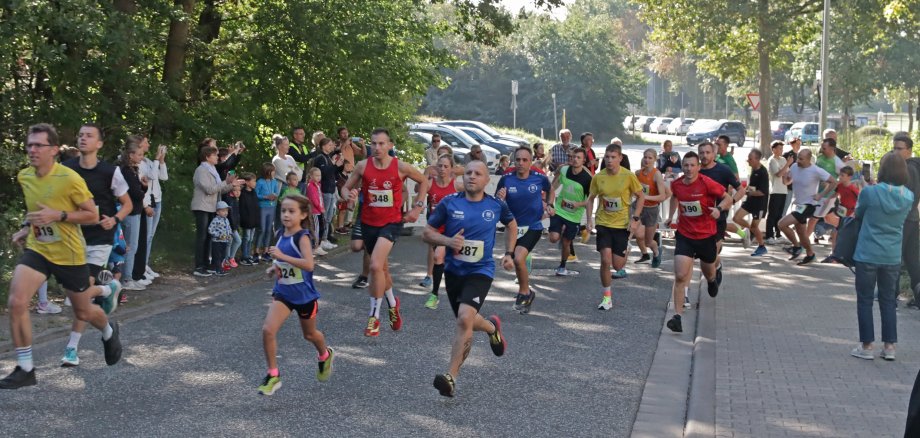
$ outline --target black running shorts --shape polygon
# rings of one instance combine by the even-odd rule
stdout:
[[[315,319],[318,309],[318,300],[314,300],[303,304],[294,304],[278,295],[273,295],[274,300],[283,304],[292,312],[296,312],[299,318],[304,320]]]
[[[550,217],[549,233],[557,233],[561,234],[563,239],[568,240],[574,240],[578,233],[581,225],[563,218],[557,214]]]
[[[27,266],[32,269],[41,273],[47,277],[53,276],[66,290],[74,292],[82,292],[90,287],[90,271],[87,264],[69,266],[57,265],[50,262],[42,255],[30,249],[26,249],[20,258],[17,264]]]
[[[684,236],[676,231],[675,256],[684,256],[692,258],[698,258],[703,263],[711,264],[715,262],[717,257],[717,246],[715,236],[703,239],[691,239]]]
[[[811,204],[806,204],[802,206],[797,205],[793,205],[793,209],[792,214],[795,219],[801,224],[806,224],[809,218],[814,217],[816,206]]]
[[[626,257],[626,250],[628,245],[629,233],[627,229],[612,228],[600,225],[596,225],[596,250],[600,251],[608,248],[612,250],[614,256]]]
[[[455,316],[458,316],[459,304],[466,304],[475,308],[478,313],[485,300],[491,286],[493,279],[483,274],[474,274],[462,276],[445,271],[445,287],[447,296]]]
[[[516,243],[515,248],[520,247],[526,248],[528,252],[532,252],[534,248],[539,241],[542,236],[542,230],[537,230],[529,229],[525,234],[517,239]]]
[[[757,220],[765,218],[767,213],[767,206],[766,197],[756,197],[754,198],[749,198],[742,203],[741,208],[751,214],[753,220]]]
[[[395,244],[403,228],[403,223],[390,223],[380,227],[375,227],[361,222],[361,232],[365,250],[368,254],[372,254],[378,239],[383,238]]]

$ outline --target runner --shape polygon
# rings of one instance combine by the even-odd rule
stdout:
[[[554,200],[554,193],[549,180],[544,174],[531,171],[532,151],[525,147],[520,147],[514,151],[515,173],[503,175],[497,185],[495,196],[502,201],[506,201],[518,224],[516,245],[514,249],[514,260],[519,289],[513,309],[524,314],[529,313],[536,294],[529,286],[529,276],[528,257],[542,236],[543,226],[541,222],[545,211],[551,215],[555,213],[551,205]]]
[[[730,168],[715,161],[715,150],[714,145],[710,142],[704,142],[698,145],[698,158],[700,161],[700,166],[699,173],[711,179],[724,187],[727,191],[734,190],[733,198],[733,202],[736,203],[744,197],[745,192],[739,189],[741,185],[739,181]],[[717,242],[717,254],[721,254],[725,232],[730,229],[741,236],[744,242],[747,236],[732,223],[730,227],[727,223],[728,210],[727,208],[717,222],[717,232],[715,237]],[[722,267],[720,256],[717,255],[716,281],[720,286],[722,279]]]
[[[389,320],[391,328],[396,331],[402,327],[399,300],[393,294],[391,277],[389,271],[388,257],[403,227],[403,222],[415,222],[418,218],[428,191],[428,181],[416,168],[389,155],[394,146],[388,131],[382,128],[376,128],[371,136],[372,155],[358,164],[341,189],[342,197],[354,202],[360,192],[354,188],[360,178],[362,182],[360,191],[362,199],[360,239],[366,252],[369,256],[369,293],[371,297],[370,310],[364,336],[379,337],[379,320],[380,306],[385,295],[389,308]],[[420,186],[413,207],[403,216],[401,209],[403,202],[403,186],[405,178],[410,178]]]
[[[670,184],[674,203],[679,205],[679,217],[675,239],[674,262],[675,279],[672,288],[672,295],[675,313],[667,323],[667,327],[674,332],[682,332],[681,316],[684,308],[684,294],[691,281],[694,259],[700,259],[700,268],[707,281],[708,292],[711,297],[716,297],[719,289],[719,283],[716,278],[717,245],[716,240],[718,229],[717,222],[724,212],[730,209],[733,201],[723,186],[700,173],[700,160],[698,155],[691,151],[684,155],[682,162],[683,176]],[[673,222],[673,215],[668,222]]]
[[[263,344],[268,370],[262,384],[258,388],[258,392],[263,395],[271,395],[282,386],[277,359],[277,334],[281,326],[292,312],[296,312],[299,318],[304,339],[313,344],[318,353],[316,378],[322,382],[327,381],[332,373],[335,354],[334,350],[327,346],[324,334],[317,329],[316,317],[320,295],[316,289],[313,280],[315,261],[312,253],[310,207],[310,201],[302,195],[294,194],[285,197],[281,204],[281,218],[283,229],[278,231],[276,244],[268,249],[274,263],[265,271],[275,279],[270,306],[262,328]]]
[[[433,213],[439,202],[448,196],[463,189],[463,182],[453,176],[454,161],[451,155],[444,154],[439,157],[436,162],[437,173],[429,180],[430,187],[428,193],[428,218]],[[429,280],[430,294],[425,304],[426,309],[436,310],[439,302],[438,293],[445,267],[445,246],[428,246],[428,257],[429,267],[433,277],[425,277]],[[438,231],[443,233],[445,227],[441,226]]]
[[[836,179],[839,175],[841,169],[847,165],[837,155],[836,139],[832,138],[825,138],[822,142],[819,154],[814,163]],[[828,197],[822,199],[820,205],[817,207],[813,217],[809,219],[806,230],[806,236],[812,236],[819,221],[824,221],[826,218],[830,224],[838,223],[838,219],[832,210],[836,204],[836,189],[828,193]],[[819,184],[819,190],[824,190],[824,183]],[[821,240],[816,236],[815,243]]]
[[[466,166],[463,192],[447,196],[439,203],[430,217],[423,235],[424,240],[433,245],[451,248],[446,255],[445,282],[448,299],[457,320],[448,373],[435,376],[433,384],[442,396],[453,397],[455,393],[455,379],[459,374],[461,366],[471,351],[473,331],[480,331],[489,334],[489,343],[495,356],[503,356],[507,345],[501,329],[501,321],[495,314],[485,319],[478,313],[485,301],[494,277],[495,263],[492,254],[495,242],[497,223],[501,222],[507,227],[505,235],[506,248],[515,248],[518,225],[507,204],[492,196],[485,194],[484,190],[489,181],[489,171],[485,164],[475,160]],[[513,269],[513,252],[507,251],[502,259],[502,267],[507,270]],[[443,226],[443,233],[437,230]]]
[[[768,207],[768,211],[766,241],[767,245],[774,245],[782,242],[782,237],[781,232],[778,227],[778,222],[785,214],[786,199],[788,191],[787,186],[783,183],[782,178],[788,171],[789,165],[786,159],[782,157],[784,142],[777,140],[771,143],[772,156],[768,162],[769,175],[771,183]]]
[[[620,165],[623,156],[621,146],[617,144],[607,145],[604,158],[605,168],[594,176],[591,183],[588,205],[593,205],[594,200],[600,197],[596,213],[596,249],[601,255],[601,265],[600,276],[603,289],[603,298],[597,309],[609,310],[613,307],[611,288],[612,279],[611,268],[618,270],[625,267],[629,237],[629,205],[634,195],[636,199],[636,210],[633,214],[632,221],[638,223],[642,214],[645,199],[640,182],[631,171],[622,169]],[[588,229],[594,228],[594,219],[589,213],[588,220]]]
[[[644,207],[641,211],[640,221],[636,223],[633,232],[642,255],[635,263],[645,263],[651,260],[651,268],[659,268],[661,261],[661,237],[657,230],[659,217],[660,203],[670,197],[670,193],[663,176],[656,167],[657,152],[652,147],[644,151],[640,169],[635,172],[636,176],[640,183],[645,197]],[[653,250],[650,258],[646,251],[647,246]]]
[[[77,173],[55,161],[61,145],[56,130],[48,123],[30,126],[26,145],[30,166],[20,171],[17,178],[22,188],[28,213],[21,229],[13,235],[13,242],[26,247],[14,270],[10,288],[9,309],[11,333],[17,357],[17,365],[13,372],[0,381],[0,389],[14,389],[37,384],[32,357],[32,335],[29,311],[29,304],[38,289],[52,274],[65,289],[73,307],[76,318],[88,322],[101,331],[107,365],[114,365],[120,360],[122,351],[118,323],[110,323],[104,311],[91,303],[89,289],[94,288],[109,301],[118,300],[113,286],[91,286],[89,269],[86,264],[83,235],[78,225],[99,223],[99,212],[85,183]]]
[[[86,260],[92,283],[103,285],[114,282],[116,293],[120,288],[112,273],[104,270],[107,264],[114,245],[116,226],[124,220],[132,210],[132,203],[128,193],[129,187],[122,174],[121,169],[98,158],[98,151],[103,147],[103,135],[99,126],[89,123],[82,126],[78,134],[78,147],[80,151],[80,157],[64,161],[63,165],[75,171],[82,177],[94,199],[100,215],[100,220],[98,224],[80,226],[86,245],[85,250]],[[61,360],[61,367],[79,366],[78,347],[86,324],[76,318],[72,323],[70,337]],[[119,301],[117,298],[110,301],[106,299],[103,303],[111,302],[111,306],[105,305],[102,309],[108,314],[113,312]],[[133,137],[129,139],[140,146],[147,140],[140,137]],[[116,201],[123,206],[116,211]],[[100,288],[91,288],[90,295]]]
[[[758,246],[751,256],[762,256],[768,253],[764,240],[763,234],[759,227],[760,220],[766,216],[767,212],[769,192],[769,182],[770,178],[767,169],[762,165],[761,160],[763,155],[761,151],[755,148],[748,154],[748,163],[751,169],[750,179],[746,190],[747,198],[733,217],[733,222],[741,226],[749,240],[752,233],[756,239]],[[745,218],[749,213],[752,217],[752,221],[748,223]]]
[[[726,135],[719,135],[715,141],[715,145],[717,149],[718,153],[715,161],[728,167],[729,167],[736,178],[740,179],[737,164],[733,156],[732,152],[729,152],[729,148],[730,138]]]
[[[568,276],[569,272],[565,266],[571,254],[571,249],[575,239],[579,232],[581,221],[586,211],[592,211],[588,199],[592,177],[585,165],[587,157],[586,150],[582,148],[574,148],[572,152],[571,165],[563,166],[557,171],[552,184],[552,190],[554,194],[561,185],[562,190],[555,199],[554,208],[554,215],[550,217],[549,238],[550,243],[556,243],[562,240],[560,265],[554,273],[558,276]]]
[[[803,149],[797,155],[797,162],[791,166],[787,175],[784,176],[784,183],[792,184],[794,199],[794,208],[792,212],[784,217],[778,224],[784,235],[792,242],[792,246],[788,251],[791,255],[790,260],[794,260],[801,255],[803,245],[807,255],[798,265],[804,265],[814,261],[815,255],[806,233],[806,223],[814,214],[822,199],[826,198],[827,194],[835,189],[837,182],[828,172],[812,163],[812,153],[810,149]],[[826,183],[824,190],[819,193],[818,186],[822,181]],[[795,228],[794,232],[791,227],[793,224]]]

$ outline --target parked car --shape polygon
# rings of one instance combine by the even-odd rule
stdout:
[[[516,143],[505,140],[499,140],[494,138],[484,131],[480,129],[471,127],[457,126],[457,128],[464,132],[481,144],[495,148],[501,155],[511,155],[516,148],[521,147]]]
[[[642,127],[644,126],[646,122],[649,118],[648,116],[636,116],[638,117],[634,120],[633,127],[633,131],[642,131]]]
[[[811,122],[797,122],[790,127],[784,136],[784,141],[788,143],[794,138],[798,137],[802,139],[803,144],[812,143],[816,143],[820,141],[819,124]]]
[[[655,122],[658,118],[656,117],[651,117],[651,116],[646,119],[641,127],[642,132],[651,132],[650,129],[651,124]]]
[[[649,130],[652,133],[666,133],[667,125],[674,119],[666,117],[659,117],[661,118],[656,118],[654,122],[650,125]]]
[[[740,146],[744,145],[746,134],[746,128],[744,124],[738,121],[723,120],[710,121],[703,123],[694,123],[689,130],[686,137],[688,145],[693,146],[707,140],[713,141],[721,135],[728,135],[730,142]]]
[[[424,132],[418,131],[409,131],[408,135],[411,140],[415,141],[424,145],[426,149],[430,148],[431,144],[432,134]],[[452,146],[454,160],[459,163],[464,161],[467,154],[464,149],[460,148],[454,149]]]
[[[443,121],[438,123],[444,125],[458,127],[462,126],[478,128],[498,140],[504,140],[512,142],[520,146],[530,146],[530,143],[525,139],[516,136],[503,134],[494,129],[483,122],[466,120],[451,120],[449,121]]]
[[[696,119],[690,118],[675,118],[668,126],[667,133],[673,135],[686,135],[688,129],[695,120]]]
[[[780,140],[785,141],[785,134],[790,128],[793,124],[793,122],[777,121],[770,121],[771,136],[772,140]],[[761,130],[757,129],[754,135],[755,141],[759,141],[760,137],[760,131]]]
[[[631,115],[626,117],[624,120],[623,125],[624,130],[628,132],[633,130],[634,129],[634,125],[639,116],[635,116]]]
[[[414,131],[419,131],[431,134],[437,133],[441,135],[442,143],[451,146],[454,151],[459,151],[468,154],[472,145],[479,145],[486,156],[487,162],[487,166],[492,170],[497,165],[499,154],[497,150],[487,145],[482,145],[465,133],[456,127],[430,123],[418,123],[409,125],[409,130]]]

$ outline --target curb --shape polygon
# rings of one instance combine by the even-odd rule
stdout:
[[[685,436],[690,437],[714,437],[716,433],[715,426],[716,356],[716,304],[713,300],[709,305],[700,307],[697,323],[697,335],[695,339],[692,358],[692,372],[688,398],[687,417]]]

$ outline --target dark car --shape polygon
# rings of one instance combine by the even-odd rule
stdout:
[[[500,133],[486,124],[478,121],[464,120],[447,120],[449,121],[436,122],[439,124],[456,127],[470,127],[479,129],[485,132],[490,136],[497,140],[509,141],[518,145],[519,146],[530,146],[528,141],[519,137]]]
[[[518,144],[508,141],[496,139],[485,132],[477,128],[462,126],[454,126],[473,138],[483,145],[487,145],[496,149],[502,155],[512,155],[514,150],[518,148]]]
[[[777,140],[784,141],[786,132],[793,126],[793,122],[779,121],[770,121],[770,127],[772,140]],[[760,130],[758,129],[755,133],[755,141],[759,141],[760,137]]]
[[[641,127],[641,131],[644,132],[650,132],[650,127],[653,122],[659,118],[657,117],[652,117],[650,116],[644,120],[642,125]],[[637,131],[640,128],[637,123]]]
[[[705,141],[713,141],[721,135],[728,135],[730,143],[734,143],[739,146],[743,146],[745,141],[746,133],[746,128],[744,124],[738,121],[719,120],[717,121],[706,121],[702,123],[694,123],[687,135],[686,139],[689,146],[693,146]]]

